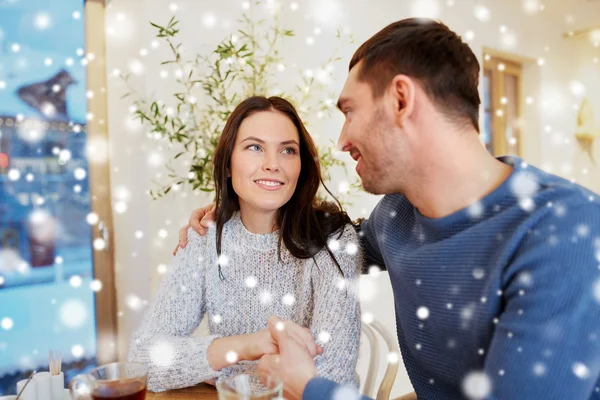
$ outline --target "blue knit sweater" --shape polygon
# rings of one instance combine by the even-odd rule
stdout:
[[[386,195],[361,227],[362,240],[369,264],[379,264],[389,271],[394,293],[397,330],[403,361],[419,399],[600,399],[600,197],[579,186],[530,166],[517,157],[505,157],[500,160],[513,166],[513,172],[505,182],[479,202],[463,210],[439,219],[426,218],[401,195]],[[325,379],[316,378],[308,383],[303,399],[333,399],[339,387]]]

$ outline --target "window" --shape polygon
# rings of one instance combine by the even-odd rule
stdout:
[[[494,156],[511,155],[521,156],[522,134],[521,125],[522,93],[521,87],[522,79],[522,64],[509,57],[503,57],[492,55],[490,51],[485,51],[484,56],[483,81],[483,93],[484,125],[482,133],[485,146]]]
[[[112,266],[109,253],[92,247],[92,242],[102,236],[98,233],[100,222],[103,227],[110,224],[110,212],[99,208],[98,204],[110,204],[110,191],[94,191],[94,187],[107,187],[108,163],[93,165],[88,160],[87,146],[90,140],[106,134],[88,114],[105,119],[106,107],[102,80],[106,76],[102,62],[87,64],[86,54],[94,52],[96,60],[103,60],[103,22],[104,3],[99,0],[29,0],[25,1],[0,1],[0,396],[15,393],[17,381],[28,377],[32,370],[47,370],[49,349],[62,352],[63,369],[67,383],[76,374],[115,358],[113,339],[115,324]],[[96,92],[93,102],[88,101],[88,92]]]

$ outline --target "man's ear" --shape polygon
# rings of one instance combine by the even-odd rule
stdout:
[[[394,77],[389,87],[389,92],[393,107],[394,118],[400,123],[410,117],[414,110],[416,95],[416,85],[414,80],[410,76],[399,74]]]

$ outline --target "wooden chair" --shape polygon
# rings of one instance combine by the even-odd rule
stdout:
[[[367,324],[363,322],[361,325],[361,330],[369,340],[370,346],[370,353],[368,369],[363,390],[363,395],[374,398],[377,400],[389,400],[391,391],[399,368],[400,357],[400,353],[395,335],[393,335],[382,325],[378,321],[373,321]],[[375,383],[379,367],[380,353],[379,341],[376,335],[377,332],[384,340],[387,346],[386,356],[391,355],[383,378],[379,386],[376,397],[374,397]]]

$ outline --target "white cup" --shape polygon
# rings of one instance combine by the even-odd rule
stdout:
[[[36,383],[33,378],[27,385],[24,390],[19,399],[20,400],[37,400],[37,387]],[[17,383],[17,393],[20,393],[27,381],[27,379],[23,379]]]
[[[34,375],[33,380],[36,384],[37,388],[37,400],[52,400],[52,392],[51,377],[51,373],[47,371],[39,372]]]
[[[64,391],[65,387],[64,382],[64,376],[63,372],[60,372],[60,374],[51,376],[52,399],[53,400],[63,400],[64,398]]]

